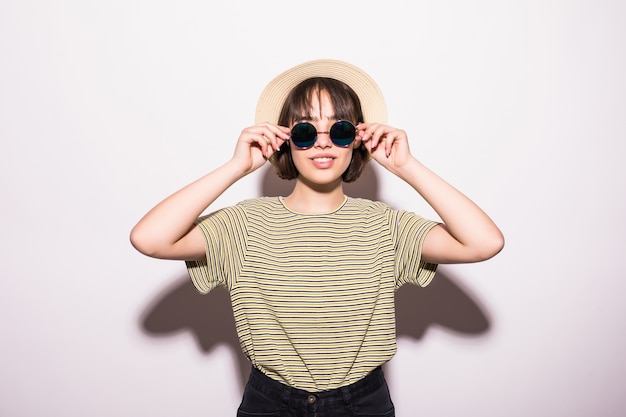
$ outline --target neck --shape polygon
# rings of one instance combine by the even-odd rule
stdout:
[[[335,184],[326,184],[322,186],[317,186],[312,184],[308,184],[302,180],[298,179],[292,193],[285,197],[284,202],[289,208],[295,211],[305,213],[322,213],[334,211],[344,202],[345,196],[341,179]]]

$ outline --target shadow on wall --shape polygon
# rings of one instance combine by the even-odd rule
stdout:
[[[143,331],[151,336],[158,337],[168,336],[187,330],[191,331],[201,350],[208,353],[219,344],[228,346],[237,354],[239,380],[242,392],[250,371],[250,363],[241,351],[235,328],[234,320],[229,296],[226,290],[218,288],[203,296],[195,290],[188,276],[183,276],[163,291],[159,297],[148,305],[140,319],[140,324]],[[399,289],[396,294],[397,336],[420,340],[430,326],[436,325],[467,336],[476,336],[486,333],[491,325],[480,303],[466,289],[457,284],[457,279],[440,267],[433,282],[425,288],[407,285]],[[347,195],[377,200],[378,188],[377,179],[374,170],[369,168],[357,182],[348,185],[345,189]],[[291,189],[291,183],[278,178],[268,169],[264,176],[262,194],[266,196],[287,195]]]

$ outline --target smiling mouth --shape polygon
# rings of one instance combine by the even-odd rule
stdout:
[[[317,158],[313,158],[314,161],[319,162],[326,162],[331,161],[335,158],[329,157],[321,157]]]

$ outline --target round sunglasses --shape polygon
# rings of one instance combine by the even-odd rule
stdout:
[[[313,124],[306,122],[300,122],[293,126],[291,130],[291,135],[290,139],[292,144],[298,148],[303,149],[307,149],[313,146],[317,139],[318,134],[325,133],[329,134],[331,140],[336,146],[343,147],[349,146],[354,140],[356,136],[356,129],[354,125],[347,121],[338,121],[332,125],[328,132],[318,132]]]

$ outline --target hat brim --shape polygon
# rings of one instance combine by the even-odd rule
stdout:
[[[301,82],[311,77],[323,77],[332,78],[344,82],[352,88],[360,99],[365,122],[372,122],[387,123],[387,112],[384,97],[380,89],[374,80],[362,70],[355,66],[339,60],[323,59],[306,62],[294,67],[282,73],[275,78],[266,86],[259,99],[256,110],[255,123],[260,123],[264,122],[277,123],[283,105],[290,91]]]

